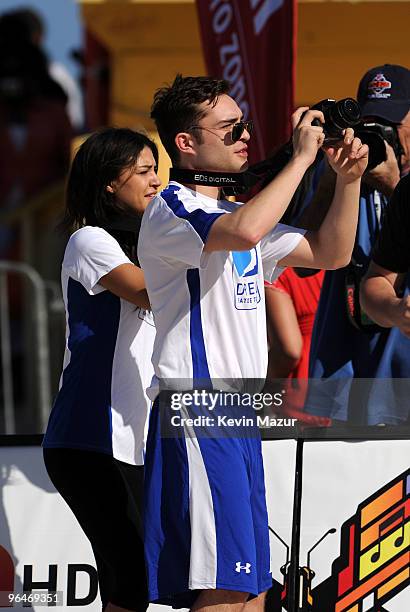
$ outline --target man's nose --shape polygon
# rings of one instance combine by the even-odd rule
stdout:
[[[251,133],[245,128],[241,136],[240,140],[245,142],[249,141],[251,137]]]

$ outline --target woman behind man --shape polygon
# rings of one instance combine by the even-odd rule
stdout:
[[[324,276],[324,271],[288,267],[272,284],[265,282],[265,298],[267,313],[267,326],[269,349],[267,379],[267,389],[272,388],[276,391],[275,385],[279,384],[281,389],[285,388],[286,394],[280,414],[297,419],[302,423],[313,426],[327,426],[331,424],[330,419],[310,415],[304,412],[304,404],[308,387],[309,353],[314,322]]]
[[[149,405],[145,392],[152,376],[151,356],[155,332],[143,275],[135,255],[141,215],[161,184],[157,175],[158,152],[155,144],[145,136],[129,129],[107,128],[90,136],[79,149],[74,159],[68,181],[64,226],[77,228],[67,245],[62,266],[62,284],[67,324],[66,349],[59,392],[55,401],[43,443],[46,468],[53,483],[70,507],[90,541],[96,560],[103,611],[134,610],[145,612],[148,604],[143,547],[141,535],[141,510],[145,435]]]

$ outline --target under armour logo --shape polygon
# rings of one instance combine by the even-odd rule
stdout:
[[[251,572],[251,564],[249,563],[243,564],[242,566],[240,561],[236,562],[236,567],[235,571],[238,573],[239,573],[243,570],[245,570],[246,574],[252,573]]]

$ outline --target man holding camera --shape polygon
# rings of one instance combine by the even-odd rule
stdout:
[[[406,176],[398,183],[391,200],[381,232],[374,251],[367,275],[362,284],[361,291],[362,304],[368,315],[382,327],[395,328],[410,339],[410,298],[404,288],[408,289],[408,274],[410,267],[408,240],[410,232],[410,220],[409,216],[410,206],[410,146],[410,71],[404,81],[405,92],[403,102],[400,110],[401,122],[398,128],[401,142],[404,151],[402,174]],[[406,342],[406,348],[410,348],[410,342]]]
[[[195,425],[166,438],[161,437],[159,391],[161,381],[187,380],[192,390],[198,381],[208,381],[207,389],[220,389],[218,381],[264,379],[267,371],[267,349],[263,278],[272,279],[278,266],[295,265],[318,268],[337,267],[349,261],[356,225],[361,176],[367,164],[367,150],[348,128],[339,143],[327,149],[328,161],[338,175],[333,201],[318,233],[277,224],[301,179],[324,142],[323,127],[311,125],[314,119],[324,120],[322,112],[301,107],[292,115],[294,157],[270,184],[244,205],[220,199],[220,184],[247,169],[247,150],[252,128],[231,96],[227,82],[207,77],[183,77],[179,74],[172,85],[157,91],[151,113],[175,170],[186,177],[178,182],[174,180],[148,206],[142,221],[138,249],[157,329],[153,358],[155,377],[148,394],[154,402],[151,414],[146,457],[145,531],[150,600],[198,610],[224,611],[255,607],[272,584],[269,568],[269,539],[260,438],[256,431],[250,437],[241,431],[236,437],[220,431],[207,436]],[[212,177],[208,184],[197,183],[205,177]],[[197,410],[207,412],[204,403]],[[246,604],[249,596],[257,598]]]
[[[369,146],[369,168],[364,174],[361,189],[358,228],[351,263],[343,269],[326,273],[313,333],[310,360],[310,376],[322,380],[316,385],[312,385],[306,403],[306,410],[314,415],[331,417],[359,425],[399,424],[407,420],[408,408],[392,396],[382,395],[376,378],[410,377],[410,341],[396,331],[383,329],[360,308],[359,295],[360,282],[368,268],[372,248],[376,241],[392,194],[402,174],[407,171],[410,158],[409,151],[408,123],[410,106],[410,71],[400,66],[386,64],[370,69],[363,77],[358,88],[358,99],[364,119],[362,125],[356,126],[355,131]]]

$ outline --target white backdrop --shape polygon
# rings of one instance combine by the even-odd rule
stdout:
[[[0,546],[12,557],[15,567],[14,591],[22,593],[24,571],[32,571],[33,581],[48,581],[50,565],[57,565],[57,590],[63,592],[63,606],[58,609],[73,612],[96,612],[101,610],[98,594],[89,605],[67,605],[68,581],[77,599],[86,598],[90,591],[90,575],[95,567],[90,545],[83,535],[70,511],[51,484],[44,469],[41,449],[36,447],[0,447]],[[329,528],[336,527],[337,533],[328,536],[312,554],[312,567],[316,573],[312,584],[313,590],[331,575],[332,564],[341,554],[341,528],[343,523],[355,515],[360,504],[409,468],[410,441],[379,441],[375,442],[306,442],[304,449],[304,482],[302,504],[301,548],[300,565],[306,565],[306,552]],[[291,544],[292,509],[296,444],[293,440],[263,442],[269,524],[287,544]],[[286,560],[286,548],[274,537],[270,536],[273,578],[282,584],[283,577],[279,570]],[[410,589],[407,587],[386,603],[383,608],[391,612],[403,612],[410,609]],[[150,612],[159,612],[167,610],[162,606],[151,606]],[[363,612],[373,609],[364,603]],[[91,575],[91,586],[95,586],[95,576]],[[35,606],[31,609],[42,611],[43,607]],[[407,549],[410,556],[410,542],[406,542]],[[15,605],[14,609],[22,609],[22,605]]]

